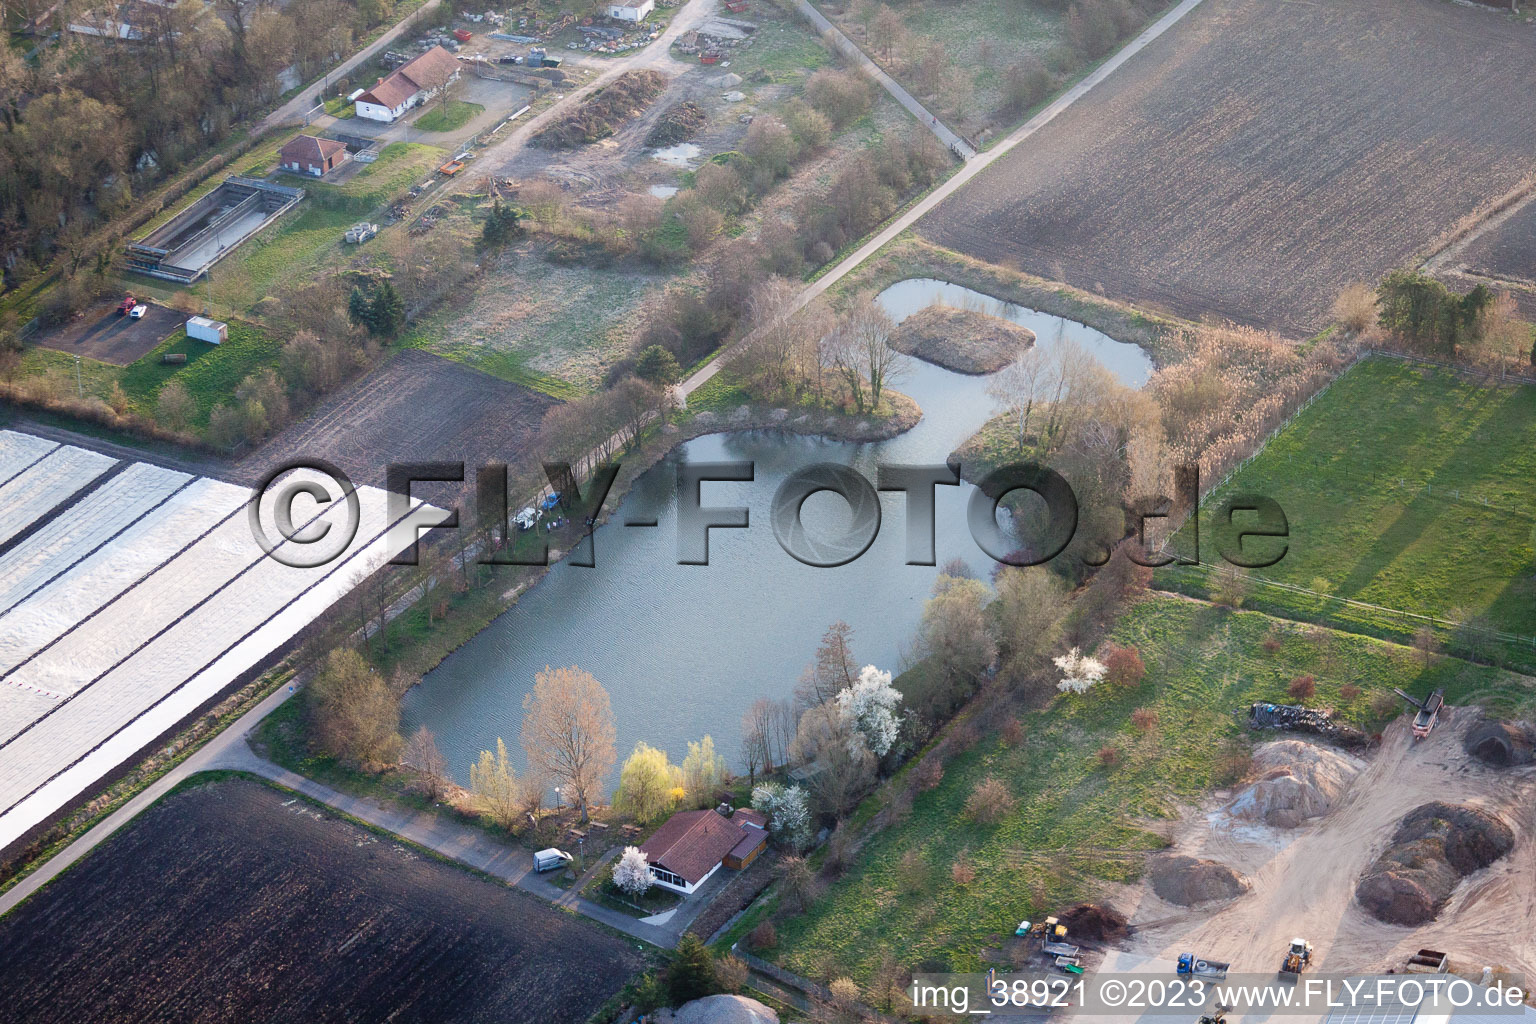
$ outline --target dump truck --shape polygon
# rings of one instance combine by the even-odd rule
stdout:
[[[1406,965],[1406,970],[1411,973],[1445,973],[1448,969],[1448,956],[1445,952],[1429,949],[1420,949],[1416,954],[1408,958]]]
[[[1282,962],[1282,966],[1279,972],[1282,978],[1289,977],[1295,978],[1309,965],[1313,950],[1312,945],[1303,938],[1297,937],[1292,940]]]
[[[1177,971],[1178,975],[1188,975],[1197,977],[1226,978],[1230,965],[1226,962],[1220,962],[1199,957],[1191,952],[1178,955]]]
[[[1411,728],[1415,740],[1420,740],[1428,737],[1437,723],[1439,714],[1444,705],[1444,688],[1434,690],[1427,699],[1421,701],[1399,688],[1394,688],[1394,692],[1417,710]]]

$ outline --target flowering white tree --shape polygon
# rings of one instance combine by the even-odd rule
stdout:
[[[809,845],[811,817],[805,790],[797,785],[786,786],[776,783],[766,783],[755,788],[752,793],[752,807],[767,816],[769,831],[782,843],[796,850],[803,849]]]
[[[1053,659],[1055,665],[1064,673],[1064,678],[1057,684],[1060,691],[1064,692],[1083,693],[1102,680],[1106,672],[1105,664],[1094,657],[1082,654],[1079,648],[1073,647],[1068,654]]]
[[[862,735],[869,750],[878,757],[883,756],[893,747],[899,734],[901,720],[897,708],[903,697],[891,684],[892,674],[878,669],[872,665],[866,665],[853,685],[839,692],[835,699],[840,712],[846,721]]]
[[[632,896],[638,897],[643,895],[653,883],[646,856],[641,850],[633,846],[627,846],[614,866],[612,874],[615,885],[622,891]]]

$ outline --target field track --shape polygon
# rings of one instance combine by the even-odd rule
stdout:
[[[1536,29],[1495,12],[1430,0],[1337,0],[1322,4],[1244,0],[1208,0],[1032,138],[990,167],[918,224],[929,239],[965,253],[1180,316],[1229,320],[1305,336],[1326,325],[1326,310],[1342,284],[1374,279],[1423,255],[1456,221],[1512,189],[1531,171],[1536,142],[1536,108],[1508,99],[1536,91]]]

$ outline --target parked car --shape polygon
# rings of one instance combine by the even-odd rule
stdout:
[[[141,319],[146,315],[148,308],[147,304],[137,304],[127,315],[133,319]]]

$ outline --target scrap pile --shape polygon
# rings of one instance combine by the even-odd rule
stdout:
[[[1347,746],[1358,746],[1366,744],[1366,737],[1360,730],[1334,721],[1327,712],[1295,705],[1282,705],[1263,702],[1252,704],[1249,710],[1249,727],[1255,729],[1269,729],[1311,733],[1329,738]]]

